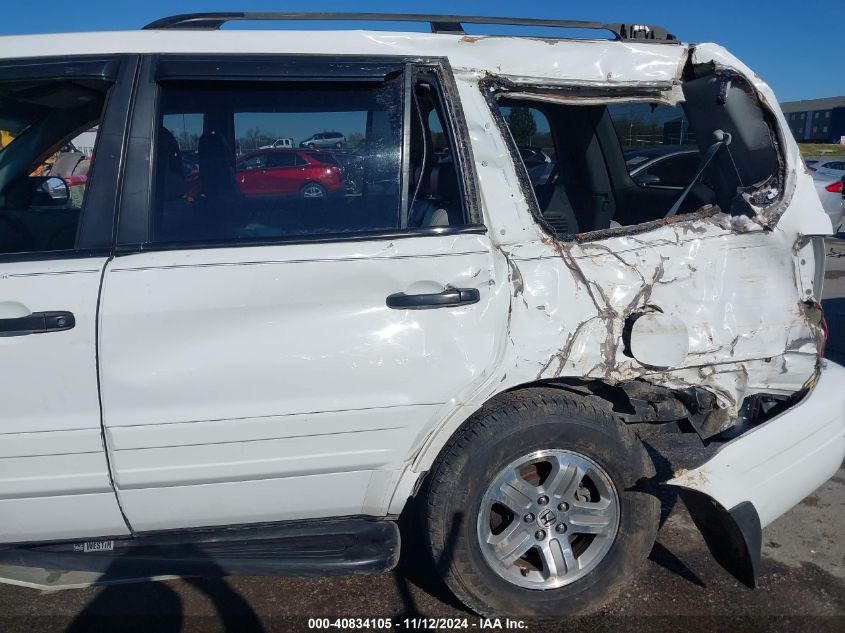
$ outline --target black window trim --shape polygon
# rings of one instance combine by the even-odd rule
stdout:
[[[411,113],[414,96],[415,73],[413,65],[406,63],[404,67],[404,73],[402,127],[402,142],[400,171],[401,175],[400,203],[398,223],[401,230],[407,229],[411,202],[409,198],[410,188],[410,149],[411,127]]]
[[[360,241],[386,240],[417,237],[488,233],[483,222],[468,131],[451,68],[446,58],[360,56],[356,55],[284,54],[253,55],[249,54],[153,54],[141,56],[134,102],[125,151],[127,167],[117,221],[115,255],[125,255],[139,252]],[[367,64],[381,72],[390,67],[403,72],[406,79],[403,106],[410,106],[409,92],[415,68],[420,68],[435,75],[452,144],[455,149],[458,179],[463,191],[469,223],[458,227],[407,228],[407,193],[403,193],[403,202],[400,208],[400,228],[376,231],[283,236],[270,238],[245,238],[192,242],[150,243],[148,239],[151,229],[153,205],[153,169],[156,149],[154,141],[158,118],[159,88],[158,81],[177,79],[264,81],[302,80],[306,76],[320,81],[339,80],[362,81],[374,76],[362,70]],[[288,62],[301,65],[296,72],[284,76],[263,74],[259,76],[253,65],[262,62]],[[402,143],[402,183],[407,182],[409,131],[409,118],[406,111]],[[231,62],[225,72],[214,73],[225,62]],[[233,71],[238,65],[247,70],[242,74]],[[185,73],[196,63],[197,72]],[[331,74],[324,72],[328,64],[332,67]],[[170,63],[173,70],[161,71]]]
[[[77,227],[76,241],[73,249],[11,253],[0,253],[0,263],[69,260],[109,257],[113,251],[117,204],[123,171],[128,117],[134,91],[138,54],[102,54],[90,55],[5,59],[0,62],[0,81],[18,81],[72,78],[101,79],[112,83],[104,105],[89,173],[85,196]]]
[[[442,122],[443,132],[446,136],[453,154],[453,159],[457,175],[465,221],[467,226],[483,225],[478,200],[474,162],[465,120],[452,75],[446,60],[441,63],[430,64],[416,63],[413,84],[415,86],[419,76],[423,75],[425,80],[433,84],[436,97],[444,118]],[[405,204],[406,213],[411,212]],[[405,164],[409,165],[409,158]],[[407,215],[404,221],[407,223]]]
[[[88,55],[54,56],[6,59],[0,60],[0,79],[5,81],[26,80],[41,80],[58,79],[68,77],[113,80],[117,79],[120,60],[128,56],[124,54],[93,54]]]
[[[487,227],[483,225],[467,225],[458,227],[431,227],[383,230],[351,233],[328,233],[284,236],[269,238],[258,237],[184,242],[163,242],[152,244],[139,243],[118,245],[115,251],[115,256],[124,256],[148,251],[153,252],[178,250],[221,249],[231,248],[314,244],[347,242],[382,241],[423,237],[439,237],[466,234],[487,234]]]

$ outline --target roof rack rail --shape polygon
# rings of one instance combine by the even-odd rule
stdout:
[[[185,29],[214,30],[231,21],[379,21],[429,22],[432,33],[464,34],[462,23],[498,25],[529,26],[603,30],[613,33],[615,40],[646,40],[658,42],[675,42],[676,38],[661,26],[638,24],[607,23],[590,21],[495,17],[419,14],[355,13],[249,12],[215,13],[211,12],[176,15],[160,19],[146,25],[142,29]]]

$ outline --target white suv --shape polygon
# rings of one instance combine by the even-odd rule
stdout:
[[[380,16],[431,21],[433,34],[352,31],[327,33],[217,30],[226,20],[291,18],[285,14],[203,14],[163,19],[138,32],[0,38],[0,115],[7,143],[0,153],[0,535],[6,580],[21,583],[27,566],[143,577],[186,573],[319,574],[383,571],[396,563],[400,536],[394,520],[413,501],[424,509],[423,533],[447,585],[477,612],[552,616],[593,609],[623,587],[653,546],[659,515],[656,472],[639,432],[679,427],[706,440],[691,470],[676,472],[668,484],[679,489],[717,558],[753,585],[760,554],[761,530],[835,473],[845,454],[845,370],[822,359],[826,328],[819,303],[824,265],[822,238],[832,230],[770,88],[718,45],[683,45],[659,27],[438,16]],[[626,150],[698,146],[700,167],[684,186],[635,182],[626,166]],[[350,151],[295,150],[275,169],[236,170],[236,147],[255,147],[258,137],[306,138],[316,129],[340,130]],[[96,125],[99,135],[82,196],[68,197],[66,180],[39,175],[42,163],[71,137]],[[610,39],[583,40],[464,35],[462,21],[606,29]],[[532,181],[520,157],[520,146],[536,147],[551,160],[547,174]],[[338,195],[314,198],[285,194],[321,177],[337,181]]]

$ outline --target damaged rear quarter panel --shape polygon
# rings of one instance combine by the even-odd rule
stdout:
[[[736,421],[743,398],[754,393],[794,394],[815,375],[821,331],[804,306],[815,299],[811,271],[815,269],[812,248],[806,248],[805,236],[830,233],[830,225],[815,194],[810,176],[801,169],[800,155],[770,89],[719,46],[703,45],[695,48],[696,63],[712,60],[747,77],[778,123],[785,174],[782,196],[775,206],[778,217],[775,223],[722,214],[716,209],[590,236],[590,240],[562,241],[549,234],[532,215],[533,196],[515,165],[512,151],[488,105],[489,73],[456,65],[455,74],[477,170],[484,217],[493,246],[504,261],[496,276],[509,289],[510,303],[506,332],[483,379],[460,397],[460,404],[427,431],[425,441],[415,455],[412,471],[426,470],[453,431],[493,395],[518,386],[561,377],[599,379],[612,384],[637,380],[671,389],[702,388],[712,393],[725,412],[726,426]],[[687,352],[682,362],[670,367],[646,366],[626,354],[623,336],[626,319],[641,311],[661,311],[681,322],[687,330]],[[662,101],[671,103],[677,98],[686,50],[675,54],[675,81],[666,81]],[[612,75],[604,84],[612,95],[619,86]],[[599,80],[590,82],[591,95],[603,84]]]
[[[817,330],[807,319],[795,281],[791,249],[782,236],[760,229],[737,234],[709,220],[700,219],[639,234],[583,243],[560,243],[551,239],[507,248],[508,256],[521,279],[521,292],[515,292],[511,317],[514,364],[523,368],[534,365],[532,380],[571,377],[600,379],[614,384],[636,379],[671,388],[701,386],[716,394],[721,405],[735,415],[743,396],[758,392],[793,394],[812,376],[816,361]],[[661,369],[645,366],[624,353],[623,333],[626,317],[650,310],[672,315],[686,327],[688,352],[680,365]]]
[[[479,170],[487,222],[509,264],[512,300],[508,335],[496,392],[523,383],[560,377],[579,377],[619,383],[636,379],[671,388],[702,387],[714,394],[733,421],[745,396],[755,393],[793,394],[815,374],[820,331],[806,313],[804,302],[812,298],[812,291],[797,269],[797,250],[803,236],[829,232],[820,204],[806,193],[813,185],[799,167],[800,155],[768,87],[720,47],[705,45],[695,48],[696,62],[712,60],[747,77],[778,122],[786,176],[780,202],[766,209],[769,217],[733,218],[720,213],[698,214],[672,222],[612,231],[588,241],[562,241],[548,234],[537,222],[524,223],[530,195],[515,172],[507,146],[489,122],[470,130]],[[624,352],[623,335],[626,319],[643,311],[662,312],[678,319],[686,327],[688,351],[682,363],[668,367],[645,366]],[[464,102],[480,77],[464,76],[461,89]]]

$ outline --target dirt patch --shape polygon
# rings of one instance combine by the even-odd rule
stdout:
[[[820,500],[818,496],[813,494],[804,499],[801,503],[804,505],[812,507],[818,507]]]

